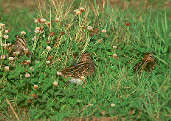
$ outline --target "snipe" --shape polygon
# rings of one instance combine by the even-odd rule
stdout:
[[[146,53],[144,56],[144,57],[141,62],[140,62],[134,66],[134,71],[137,72],[137,71],[141,74],[143,70],[148,71],[146,72],[151,72],[153,69],[154,71],[154,69],[156,65],[156,60],[154,56],[150,53]]]
[[[81,83],[83,79],[84,80],[87,76],[93,75],[95,71],[95,65],[89,53],[84,53],[80,56],[79,61],[79,62],[74,65],[64,68],[62,71],[56,73],[59,75],[61,75],[67,78],[70,77],[71,77],[71,78],[70,82],[77,83]]]
[[[29,54],[30,54],[30,53],[27,47],[25,38],[20,36],[16,35],[16,42],[10,46],[9,45],[8,51],[9,49],[9,54],[12,56],[20,55]]]

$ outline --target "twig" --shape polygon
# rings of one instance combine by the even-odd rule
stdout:
[[[20,121],[20,120],[17,114],[11,104],[9,100],[7,98],[6,100],[7,104],[11,107],[10,108],[14,114],[18,121]]]

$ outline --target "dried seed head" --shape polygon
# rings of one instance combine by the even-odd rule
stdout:
[[[20,53],[20,51],[15,51],[17,52],[13,52],[13,54],[14,56],[18,56]]]
[[[34,85],[34,89],[38,89],[38,85]]]
[[[111,107],[115,107],[115,103],[114,105],[112,102]]]
[[[28,65],[31,64],[31,60],[26,60],[26,62]]]
[[[5,30],[6,35],[8,32],[9,34],[9,30]]]
[[[127,26],[131,26],[131,23],[128,22],[124,24]]]
[[[35,33],[39,33],[40,31],[40,27],[36,27],[35,29]]]
[[[21,35],[26,35],[26,32],[25,31],[21,31]]]
[[[135,112],[135,110],[132,110],[128,112],[130,113],[128,114],[133,115]]]
[[[5,24],[1,23],[0,24],[0,29],[5,27]]]
[[[62,75],[62,72],[57,71],[57,75],[60,76]]]
[[[74,11],[76,15],[80,15],[82,12],[78,9],[74,10]]]
[[[33,41],[37,39],[37,37],[35,35],[32,39]]]
[[[53,86],[57,87],[58,86],[58,82],[56,81],[54,81],[53,84]]]
[[[32,97],[36,99],[37,97],[38,99],[38,95],[34,93],[33,95],[32,93]]]
[[[28,55],[27,54],[29,53],[29,49],[28,48],[24,48],[24,54]]]
[[[9,57],[9,60],[12,61],[14,60],[14,57]]]
[[[46,64],[50,64],[50,61],[46,61]]]
[[[4,69],[5,72],[8,72],[9,70],[9,66],[5,66]]]
[[[55,18],[55,21],[58,23],[60,19],[59,18]]]
[[[38,19],[34,19],[34,23],[38,23]]]
[[[27,72],[25,75],[26,78],[29,78],[30,76],[29,72],[28,74]]]
[[[48,25],[49,28],[52,23],[48,21],[44,24]]]
[[[87,26],[87,28],[89,31],[93,31],[93,27],[91,26]]]
[[[117,49],[117,46],[113,46],[113,49]]]
[[[4,35],[3,37],[4,39],[8,39],[10,37],[8,35]]]
[[[29,68],[31,69],[29,70],[34,71],[34,68],[32,67]]]
[[[56,33],[55,32],[51,32],[50,35],[51,36],[55,36]]]
[[[93,106],[93,104],[88,104],[89,106]]]
[[[101,43],[102,41],[102,39],[100,39],[99,38],[98,43]]]
[[[105,116],[104,115],[107,113],[105,111],[101,111],[101,115]]]
[[[49,51],[52,49],[50,48],[52,47],[48,46],[45,48]]]
[[[76,15],[81,15],[81,11],[76,11]]]
[[[44,27],[42,26],[40,26],[40,31],[39,29],[40,33],[42,33],[44,32]]]
[[[29,70],[34,71],[34,68],[32,67],[29,68],[31,69]]]
[[[83,12],[85,12],[85,8],[81,7],[80,6],[80,11]]]
[[[85,76],[81,76],[80,78],[81,80],[85,80]]]
[[[41,18],[40,21],[40,23],[45,23],[46,21],[46,19],[45,18]]]
[[[6,55],[1,55],[0,58],[1,59],[3,60],[6,59]]]
[[[106,29],[104,29],[100,32],[105,33],[107,32]]]
[[[33,102],[31,101],[33,100],[29,99],[27,100],[28,104],[31,104]]]
[[[47,60],[51,61],[53,58],[52,54],[51,56],[49,56]]]
[[[118,58],[117,54],[115,54],[117,53],[113,54],[113,56],[116,60]]]

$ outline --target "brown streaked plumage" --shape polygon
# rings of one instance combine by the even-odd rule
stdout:
[[[90,53],[84,53],[80,56],[80,60],[79,58],[80,62],[90,62],[91,64],[92,61]]]
[[[18,55],[30,54],[30,53],[27,47],[25,38],[21,37],[17,35],[16,36],[16,43],[10,46],[9,51],[10,55],[15,56],[16,56],[16,53],[20,54]]]
[[[146,53],[144,56],[144,57],[141,62],[140,62],[134,66],[134,71],[139,71],[141,74],[143,70],[147,71],[148,72],[152,71],[152,69],[153,71],[156,65],[156,60],[154,56],[150,53]]]
[[[24,51],[22,50],[27,49],[26,42],[26,40],[24,38],[17,35],[16,38],[16,42],[15,46],[16,48],[16,52],[17,50],[20,51]]]
[[[95,64],[93,62],[89,53],[86,53],[82,54],[79,60],[80,60],[79,63],[76,64],[72,66],[64,68],[61,72],[63,76],[67,77],[80,78],[88,76],[93,75],[95,71]]]

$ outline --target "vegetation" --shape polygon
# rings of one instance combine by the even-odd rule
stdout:
[[[166,12],[161,10],[154,15],[152,10],[148,9],[143,12],[135,12],[130,9],[122,9],[112,8],[110,4],[106,2],[102,5],[98,5],[95,1],[92,3],[86,2],[72,1],[69,5],[62,1],[57,4],[52,0],[49,4],[39,9],[39,14],[32,14],[28,16],[37,16],[29,29],[14,31],[9,32],[7,26],[1,23],[0,26],[0,43],[4,43],[0,46],[0,104],[0,120],[48,120],[68,120],[72,117],[95,117],[100,119],[102,117],[109,117],[115,120],[160,120],[165,121],[170,120],[171,111],[170,98],[171,91],[170,90],[171,85],[170,80],[171,78],[169,53],[170,35]],[[90,53],[95,64],[96,71],[92,76],[86,77],[86,81],[81,85],[70,83],[67,78],[57,75],[57,72],[64,68],[75,64],[80,55],[85,52]],[[15,43],[15,36],[16,34],[26,39],[28,48],[31,53],[30,55],[20,55],[13,57],[9,52],[10,48],[5,43]],[[138,63],[142,61],[145,53],[151,53],[156,59],[156,64],[154,70],[147,72],[143,69],[141,74],[133,70],[134,66]],[[75,59],[75,54],[79,55]]]

